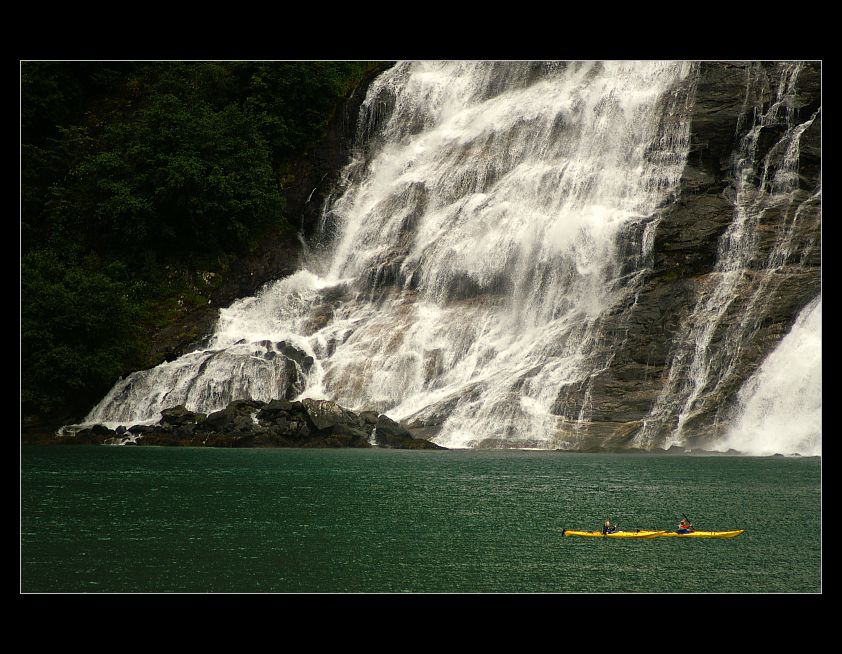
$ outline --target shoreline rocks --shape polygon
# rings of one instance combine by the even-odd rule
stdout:
[[[297,401],[278,399],[267,402],[247,399],[233,401],[224,409],[207,414],[194,412],[181,405],[164,409],[157,424],[119,425],[115,430],[99,423],[76,430],[68,429],[46,441],[53,444],[189,446],[206,447],[337,447],[447,450],[421,437],[414,436],[411,431],[386,416],[368,410],[357,414],[331,401],[308,399]]]

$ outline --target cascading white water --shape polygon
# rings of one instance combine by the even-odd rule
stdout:
[[[575,424],[587,418],[588,380],[611,361],[602,326],[607,314],[632,304],[649,257],[652,230],[661,208],[675,193],[687,156],[693,63],[661,62],[414,62],[398,64],[375,80],[365,101],[371,142],[346,171],[347,186],[325,211],[321,242],[300,272],[222,310],[216,331],[206,348],[121,380],[85,421],[126,424],[157,419],[161,409],[179,403],[202,413],[218,409],[234,399],[291,396],[328,398],[352,409],[376,409],[396,419],[443,424],[436,442],[453,448],[486,445],[565,447],[575,445]],[[280,340],[314,359],[310,368],[277,356]]]
[[[665,447],[684,443],[684,424],[694,416],[716,407],[716,416],[723,407],[722,389],[732,380],[741,351],[747,345],[767,314],[770,299],[784,280],[786,267],[798,263],[792,260],[793,240],[802,212],[820,202],[820,188],[810,195],[799,189],[798,180],[799,147],[801,136],[816,118],[817,113],[801,124],[794,121],[796,84],[801,67],[799,61],[779,65],[777,85],[768,108],[763,110],[763,93],[757,93],[753,86],[766,81],[760,64],[748,69],[746,105],[737,127],[739,133],[747,117],[752,121],[734,154],[732,184],[734,203],[733,219],[720,241],[717,261],[714,271],[702,285],[696,305],[680,331],[685,335],[675,347],[666,383],[635,441],[644,448],[653,444],[667,423],[677,418],[677,425],[664,443]],[[759,229],[766,212],[780,213],[782,226],[762,268],[754,264],[760,254]],[[781,134],[775,144],[762,159],[758,156],[758,143],[765,130],[780,130]],[[730,309],[733,302],[739,302],[740,312],[736,319]],[[754,90],[758,103],[750,106],[748,99]],[[812,245],[802,248],[800,257],[805,258]]]
[[[822,369],[821,365],[822,305],[820,296],[802,311],[792,329],[739,392],[737,422],[713,448],[722,450],[733,449],[743,453],[759,455],[771,455],[776,453],[821,456]]]
[[[303,391],[309,378],[318,377],[318,363],[307,366],[308,361],[281,356],[291,345],[305,355],[310,354],[307,340],[298,335],[297,326],[322,283],[308,271],[301,271],[276,283],[255,297],[240,300],[222,311],[214,335],[207,346],[149,370],[135,372],[118,382],[86,417],[85,424],[101,423],[110,426],[157,422],[163,409],[183,404],[190,410],[207,413],[225,408],[232,400],[248,398],[264,401],[297,395]]]
[[[446,419],[437,442],[452,448],[480,444],[559,446],[560,415],[554,406],[563,387],[578,387],[607,362],[592,353],[604,313],[634,291],[634,270],[622,277],[616,241],[628,226],[654,220],[656,207],[674,190],[685,162],[688,142],[687,86],[680,86],[692,67],[687,64],[611,62],[536,67],[510,64],[505,68],[508,87],[500,85],[501,71],[482,63],[402,64],[378,81],[369,98],[390,97],[396,102],[381,131],[383,147],[331,210],[340,238],[329,254],[329,276],[369,280],[372,286],[385,277],[395,280],[401,292],[378,298],[375,315],[360,321],[325,364],[324,386],[330,396],[351,406],[372,405],[395,418],[423,422]],[[342,311],[342,329],[360,313],[357,302]],[[582,417],[579,409],[569,419]]]

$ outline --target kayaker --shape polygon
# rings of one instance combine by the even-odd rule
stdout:
[[[693,527],[691,523],[687,519],[683,517],[680,521],[677,531],[678,534],[685,533],[690,533],[693,531]]]
[[[610,519],[606,519],[603,525],[602,533],[605,534],[612,533],[616,532],[617,528],[616,525],[611,525]]]

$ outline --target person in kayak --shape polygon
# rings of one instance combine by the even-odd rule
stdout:
[[[617,530],[617,525],[611,525],[610,519],[606,519],[603,525],[602,531],[603,535],[611,533],[615,533]]]
[[[693,527],[691,523],[687,519],[683,517],[680,521],[678,528],[676,533],[690,533],[693,531]]]

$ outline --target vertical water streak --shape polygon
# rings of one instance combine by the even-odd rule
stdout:
[[[666,382],[636,442],[646,448],[658,443],[666,447],[685,442],[687,422],[706,414],[714,415],[711,431],[717,432],[719,416],[731,388],[738,380],[735,376],[742,361],[743,351],[769,314],[778,288],[787,280],[786,269],[799,263],[792,258],[793,241],[802,213],[820,204],[820,188],[809,194],[799,188],[798,175],[800,136],[813,124],[818,112],[800,124],[795,121],[796,84],[802,65],[798,62],[779,64],[777,84],[768,107],[764,110],[762,85],[767,81],[761,63],[747,70],[746,104],[737,126],[737,133],[750,124],[734,154],[732,180],[734,203],[733,219],[720,240],[715,268],[700,284],[698,300],[682,328],[682,338],[675,346]],[[761,138],[777,131],[782,133],[761,159],[759,146]],[[765,256],[760,234],[774,230],[774,242]],[[802,260],[812,247],[809,243],[801,254]]]

